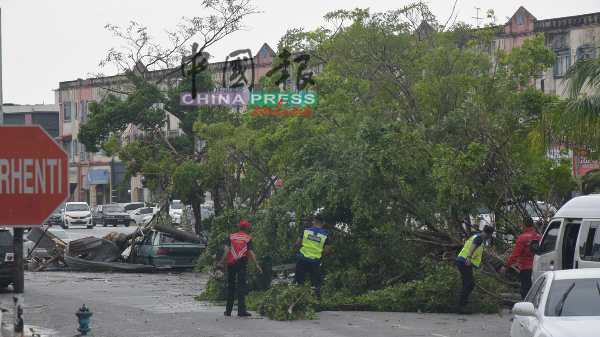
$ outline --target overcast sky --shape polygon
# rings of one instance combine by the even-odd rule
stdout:
[[[120,0],[87,1],[73,0],[0,0],[1,13],[3,90],[5,103],[27,104],[54,103],[54,94],[52,90],[58,88],[59,82],[87,78],[90,72],[102,72],[110,76],[115,71],[111,69],[102,69],[98,65],[111,47],[118,46],[121,42],[104,28],[108,23],[125,28],[131,20],[145,27],[158,38],[164,37],[163,29],[175,27],[182,17],[205,16],[200,0],[146,0],[142,1]],[[251,3],[264,13],[250,15],[243,21],[250,30],[234,33],[207,50],[218,62],[233,50],[250,48],[254,55],[265,41],[275,50],[280,37],[289,29],[303,27],[308,31],[327,24],[323,18],[326,13],[340,9],[369,8],[373,12],[378,12],[397,9],[415,1],[394,1],[380,0],[369,1],[347,0],[315,0],[293,1],[255,0]],[[480,16],[485,17],[486,10],[493,9],[501,24],[522,5],[538,19],[544,19],[600,12],[600,0],[559,1],[555,0],[506,0],[502,1],[458,0],[457,6],[458,20],[475,25],[476,7],[481,7]],[[429,0],[428,5],[439,21],[445,22],[452,10],[454,0]],[[197,42],[202,44],[198,37]]]

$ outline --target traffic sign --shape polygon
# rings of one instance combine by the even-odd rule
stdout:
[[[23,227],[29,227],[42,225],[55,209],[69,197],[69,172],[68,155],[51,137],[44,129],[37,125],[27,125],[25,126],[0,126],[0,226]]]

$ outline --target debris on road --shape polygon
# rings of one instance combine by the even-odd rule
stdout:
[[[170,266],[155,266],[145,261],[141,261],[136,255],[136,241],[142,241],[153,230],[166,233],[185,241],[208,243],[206,239],[189,232],[184,231],[158,224],[153,227],[138,228],[133,232],[128,234],[112,232],[102,238],[87,237],[71,241],[66,244],[51,233],[38,227],[31,230],[27,239],[35,242],[47,250],[52,257],[46,260],[35,256],[29,258],[29,262],[40,265],[35,271],[41,271],[52,263],[58,263],[59,269],[105,271],[133,271],[137,272],[152,271],[170,268]],[[198,256],[202,253],[198,250]]]

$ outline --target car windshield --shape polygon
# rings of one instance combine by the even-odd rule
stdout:
[[[66,232],[62,231],[50,231],[53,235],[60,239],[70,239]]]
[[[175,202],[173,204],[172,202],[171,208],[174,209],[182,209],[183,205],[183,204]]]
[[[4,231],[0,231],[0,246],[3,247],[9,247],[13,245],[13,238],[11,232],[7,230],[2,230]]]
[[[191,242],[187,240],[183,240],[167,234],[163,233],[162,232],[160,243],[172,243],[187,242]]]
[[[574,280],[558,280],[553,282],[548,295],[545,311],[545,316],[600,316],[600,279],[578,279]]]
[[[122,208],[118,206],[105,206],[104,208],[103,206],[103,211],[106,212],[122,212]]]
[[[66,211],[89,211],[89,208],[87,204],[68,204],[66,207]]]

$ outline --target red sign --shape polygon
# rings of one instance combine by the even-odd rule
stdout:
[[[0,126],[0,226],[17,226],[28,227],[42,225],[57,207],[66,200],[69,194],[68,175],[69,166],[67,153],[38,125],[29,126]]]

